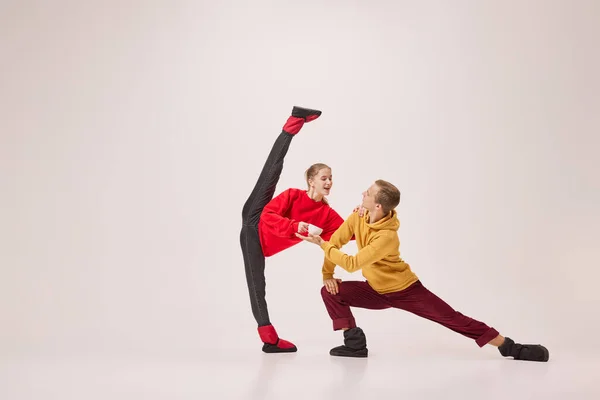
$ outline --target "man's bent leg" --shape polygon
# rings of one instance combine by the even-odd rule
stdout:
[[[356,323],[350,309],[351,306],[370,309],[385,309],[391,307],[385,298],[370,287],[367,282],[348,281],[350,282],[340,282],[338,294],[333,295],[328,292],[325,286],[321,289],[321,293],[328,312],[333,322],[333,330],[344,330],[344,345],[338,346],[330,350],[330,355],[334,356],[351,357],[358,357],[363,358],[368,356],[368,350],[366,346],[366,337],[361,328],[356,326]]]
[[[375,291],[367,282],[361,281],[347,281],[339,283],[339,289],[338,294],[333,295],[328,292],[325,286],[322,287],[321,294],[328,313],[332,320],[334,330],[356,328],[356,323],[350,308],[351,306],[360,308],[373,309],[384,309],[392,307],[384,297]]]

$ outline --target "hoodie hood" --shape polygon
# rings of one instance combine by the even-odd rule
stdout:
[[[378,221],[372,224],[368,222],[369,220],[369,214],[367,211],[364,216],[364,217],[368,227],[374,230],[385,230],[398,231],[400,226],[400,222],[397,216],[397,210],[392,210],[384,217]]]

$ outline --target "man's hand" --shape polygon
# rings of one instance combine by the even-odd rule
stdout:
[[[305,241],[306,241],[319,245],[323,242],[323,239],[320,237],[321,236],[308,234],[307,236],[299,235],[301,234],[296,233],[295,235],[299,238]]]
[[[342,282],[342,280],[337,278],[333,278],[331,279],[325,279],[323,282],[326,289],[329,293],[334,295],[338,293],[339,293],[339,288],[338,284]]]
[[[306,233],[308,232],[308,228],[309,224],[305,222],[299,222],[298,227],[298,233]]]

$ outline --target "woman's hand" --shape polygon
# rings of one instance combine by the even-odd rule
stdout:
[[[308,228],[309,224],[305,222],[299,222],[298,227],[298,233],[303,234],[301,233],[306,233],[308,232]]]
[[[358,212],[360,217],[362,217],[364,216],[365,208],[360,205],[358,207],[357,205],[353,211],[354,212]]]

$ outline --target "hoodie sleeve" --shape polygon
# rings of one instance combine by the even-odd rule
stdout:
[[[273,234],[280,237],[293,237],[295,232],[297,232],[299,222],[285,217],[294,200],[291,194],[291,190],[288,189],[272,199],[265,207],[261,215],[262,222],[268,226]]]
[[[327,243],[333,248],[340,249],[352,239],[354,238],[354,228],[358,214],[357,213],[353,213],[335,231],[328,241],[323,242],[323,244]],[[326,251],[322,269],[323,280],[329,279],[333,278],[334,271],[336,263],[327,257],[327,253]]]
[[[365,266],[370,265],[381,260],[388,254],[394,251],[398,246],[397,236],[383,233],[377,236],[366,246],[361,249],[357,254],[353,256],[346,254],[341,251],[331,242],[322,242],[321,247],[325,253],[325,257],[333,263],[341,267],[351,273],[359,270]]]

